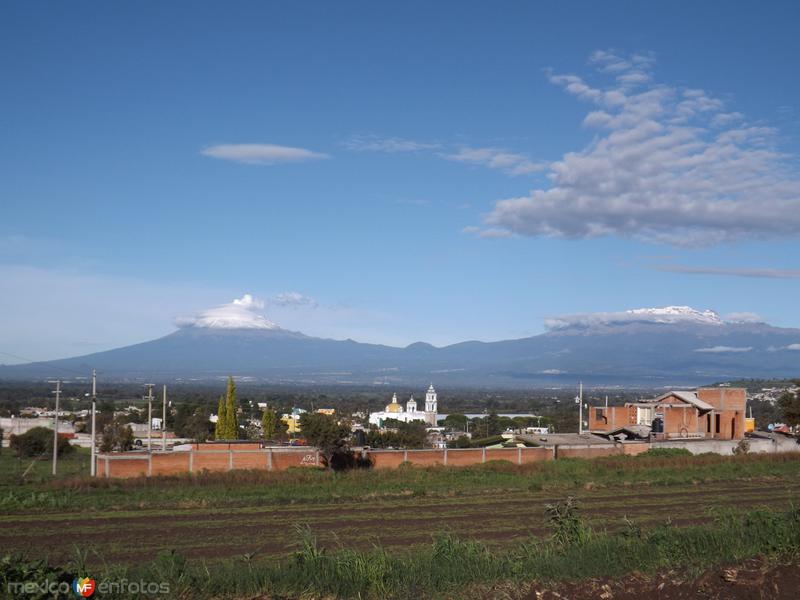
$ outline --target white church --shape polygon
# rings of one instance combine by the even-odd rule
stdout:
[[[412,395],[406,404],[405,411],[402,405],[398,402],[396,393],[393,394],[391,403],[386,406],[384,411],[370,413],[369,418],[370,425],[382,426],[387,419],[393,419],[403,422],[421,421],[426,423],[430,427],[435,427],[437,424],[437,395],[432,383],[426,392],[425,405],[425,410],[421,411],[417,409],[417,404]]]

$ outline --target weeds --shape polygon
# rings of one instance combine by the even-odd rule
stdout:
[[[342,550],[330,553],[319,547],[310,529],[301,526],[299,551],[281,561],[256,561],[248,555],[245,570],[240,559],[211,563],[189,563],[177,552],[164,552],[148,565],[123,569],[112,567],[93,575],[104,582],[122,578],[170,583],[170,598],[204,598],[267,596],[286,598],[314,597],[405,600],[458,595],[460,590],[477,583],[573,580],[598,576],[620,576],[634,571],[647,572],[680,568],[690,574],[720,563],[736,561],[757,555],[795,557],[800,553],[800,511],[795,508],[785,513],[756,511],[741,515],[724,514],[710,527],[677,528],[668,523],[645,532],[629,522],[629,530],[616,534],[598,533],[588,536],[583,525],[576,525],[576,506],[568,500],[555,505],[552,514],[564,534],[547,542],[526,539],[511,551],[494,550],[474,540],[463,540],[449,534],[438,534],[430,545],[394,557],[379,547],[364,551]],[[71,581],[72,574],[41,561],[24,562],[18,555],[0,558],[0,584],[18,578],[25,580],[50,576]]]
[[[563,549],[572,546],[578,546],[586,544],[592,538],[592,530],[584,521],[580,513],[580,509],[577,500],[571,496],[564,501],[545,505],[545,523],[553,529],[552,540],[555,545]]]

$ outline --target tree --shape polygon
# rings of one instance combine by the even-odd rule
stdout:
[[[226,430],[227,439],[235,440],[239,438],[238,407],[236,400],[236,387],[232,376],[229,376],[228,381],[226,395]]]
[[[778,404],[781,410],[783,417],[783,419],[787,425],[793,426],[800,425],[800,393],[796,392],[787,391],[782,394],[778,400]]]
[[[277,413],[273,410],[268,408],[263,411],[261,420],[262,432],[264,439],[272,439],[275,435],[279,419]]]
[[[22,434],[10,436],[10,447],[18,457],[37,457],[52,454],[53,438],[53,430],[46,427],[35,427]],[[58,456],[71,452],[73,448],[65,437],[58,435]]]
[[[443,424],[446,428],[457,431],[464,431],[467,425],[468,419],[464,414],[454,413],[450,414],[444,419]]]
[[[132,449],[134,444],[134,437],[133,432],[129,425],[120,418],[115,418],[112,422],[105,426],[102,431],[102,441],[100,445],[101,452],[122,451],[126,451]]]
[[[173,424],[175,435],[180,438],[190,438],[202,442],[215,435],[216,426],[210,423],[208,410],[206,406],[201,406],[186,404],[179,404],[175,412]]]
[[[219,399],[217,414],[217,420],[215,428],[215,440],[221,440],[226,439],[227,431],[227,416],[226,411],[227,405],[224,397],[221,395]]]
[[[303,434],[309,443],[317,448],[322,455],[325,465],[331,467],[334,455],[349,452],[348,444],[347,442],[350,436],[350,428],[344,425],[340,425],[333,416],[317,413],[303,413],[300,418],[300,426]]]

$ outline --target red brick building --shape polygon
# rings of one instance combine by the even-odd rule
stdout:
[[[589,412],[589,430],[594,433],[608,434],[632,427],[651,427],[655,418],[660,418],[663,425],[663,432],[653,434],[658,438],[666,439],[679,438],[708,438],[737,440],[744,438],[745,424],[746,390],[742,388],[719,387],[715,388],[701,388],[694,391],[671,391],[651,400],[628,403],[619,407],[590,407]]]

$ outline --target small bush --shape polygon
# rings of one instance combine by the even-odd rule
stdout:
[[[652,448],[637,456],[646,457],[651,457],[664,458],[693,456],[693,454],[688,450],[684,448]]]
[[[11,435],[10,440],[10,447],[18,457],[37,457],[52,453],[53,441],[53,430],[45,427],[35,427],[22,434],[18,435]],[[62,436],[58,436],[58,456],[74,451],[70,444],[68,440]]]
[[[573,546],[582,546],[591,539],[591,529],[583,520],[577,500],[570,496],[565,501],[545,505],[545,523],[553,529],[552,539],[555,544],[563,549]]]
[[[747,439],[742,439],[733,450],[733,454],[738,456],[739,455],[745,455],[749,453],[750,449],[750,443]]]

